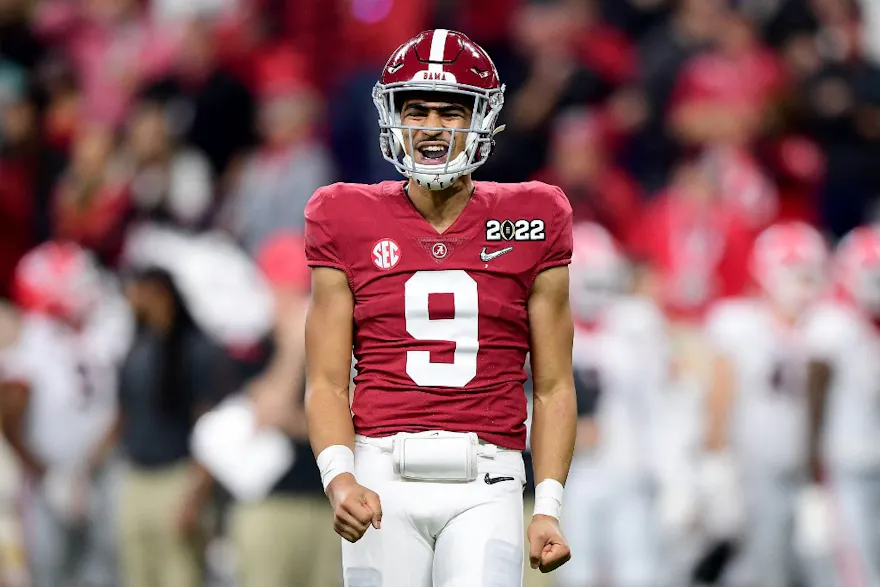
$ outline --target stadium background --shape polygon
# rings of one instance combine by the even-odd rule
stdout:
[[[680,377],[699,377],[703,364],[696,326],[708,303],[749,288],[746,259],[754,234],[776,219],[802,219],[821,228],[832,242],[856,225],[876,218],[880,207],[880,3],[862,0],[413,0],[0,0],[0,295],[9,297],[13,267],[22,254],[46,239],[73,240],[95,252],[106,267],[122,271],[135,228],[162,226],[188,236],[218,229],[232,236],[250,256],[274,266],[279,280],[302,285],[302,275],[265,251],[267,243],[302,231],[304,206],[315,188],[335,181],[372,182],[397,177],[379,153],[371,90],[386,58],[399,43],[425,28],[443,27],[462,30],[490,52],[508,89],[497,148],[476,179],[504,181],[544,180],[564,187],[578,219],[602,223],[650,278],[651,289],[675,327]],[[10,582],[18,580],[22,563],[14,505],[18,482],[8,453],[0,470],[3,514],[0,568]],[[231,362],[240,361],[240,349],[228,349]],[[547,581],[528,572],[530,582]]]

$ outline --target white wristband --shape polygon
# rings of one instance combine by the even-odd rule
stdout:
[[[348,473],[354,474],[354,455],[352,451],[349,447],[342,445],[332,445],[321,451],[316,460],[321,476],[322,483],[325,493],[330,482],[337,476],[341,474]]]
[[[561,515],[563,494],[564,489],[562,484],[554,479],[547,478],[540,482],[535,488],[535,503],[533,515],[544,515],[559,519]]]

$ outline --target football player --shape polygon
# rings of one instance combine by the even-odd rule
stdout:
[[[843,239],[837,249],[834,261],[836,293],[812,312],[807,322],[806,335],[812,358],[810,378],[812,424],[811,445],[811,468],[818,537],[835,535],[837,544],[823,544],[835,549],[840,584],[880,585],[880,383],[880,335],[877,328],[880,315],[880,227],[864,226],[854,230]],[[838,514],[837,524],[832,527],[826,518],[833,502]],[[827,489],[830,485],[834,494],[831,501]]]
[[[559,526],[563,491],[575,440],[576,408],[571,360],[573,328],[568,299],[568,266],[572,255],[571,208],[562,190],[542,183],[502,184],[472,181],[470,174],[490,157],[504,90],[490,56],[462,33],[440,29],[424,32],[400,46],[389,59],[372,94],[379,116],[382,155],[408,180],[368,185],[336,184],[317,191],[306,210],[306,254],[312,273],[312,293],[306,327],[309,432],[327,494],[335,512],[335,529],[343,538],[343,573],[346,587],[419,587],[482,584],[521,585],[523,569],[523,502],[526,401],[523,389],[525,357],[530,356],[534,390],[531,448],[536,486],[535,508],[528,529],[530,567],[549,573],[571,557]],[[353,400],[349,406],[349,373],[352,345],[357,363]]]
[[[571,303],[575,321],[573,358],[579,417],[576,451],[568,481],[562,522],[573,553],[573,560],[559,570],[559,587],[619,586],[644,587],[655,584],[658,571],[651,491],[657,425],[668,371],[667,349],[664,320],[658,307],[646,297],[628,295],[630,277],[627,264],[609,234],[598,225],[589,223],[574,227],[574,253],[571,269]]]
[[[781,587],[789,585],[794,567],[791,534],[793,507],[802,487],[807,458],[807,356],[803,338],[803,319],[823,289],[827,247],[822,237],[813,227],[797,222],[775,224],[759,235],[752,252],[751,269],[760,291],[757,295],[720,302],[707,316],[707,339],[715,353],[708,399],[706,453],[700,474],[707,505],[705,528],[711,539],[741,538],[739,552],[730,579],[733,584]]]
[[[19,263],[14,274],[14,298],[21,311],[16,341],[0,355],[0,411],[3,432],[19,461],[24,477],[22,512],[26,548],[34,587],[53,587],[68,583],[110,587],[117,584],[114,555],[111,448],[103,442],[115,420],[117,367],[127,351],[134,325],[125,300],[89,254],[74,244],[48,242],[27,253]]]

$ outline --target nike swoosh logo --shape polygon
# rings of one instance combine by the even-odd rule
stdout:
[[[488,262],[507,253],[512,251],[514,247],[510,246],[503,249],[498,250],[488,254],[486,247],[483,248],[480,254],[480,259],[484,262]]]
[[[391,75],[395,73],[402,68],[404,64],[403,63],[399,63],[388,67],[388,71]]]
[[[487,472],[484,478],[484,482],[490,485],[506,481],[513,481],[516,480],[512,477],[491,477]]]

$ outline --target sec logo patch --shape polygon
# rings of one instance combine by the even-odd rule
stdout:
[[[388,270],[397,265],[401,257],[400,249],[397,243],[391,239],[384,239],[377,242],[372,249],[372,261],[377,268],[384,270]]]

